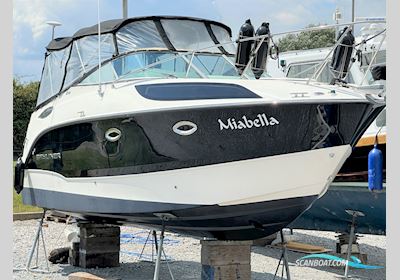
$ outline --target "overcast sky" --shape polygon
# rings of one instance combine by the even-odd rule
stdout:
[[[332,15],[337,6],[342,13],[343,18],[342,22],[348,22],[351,18],[351,0],[237,0],[129,0],[129,17],[151,15],[175,15],[200,17],[220,21],[231,27],[235,38],[241,24],[249,17],[256,29],[264,21],[269,22],[273,33],[302,28],[310,24],[333,24]],[[56,37],[69,36],[82,27],[93,25],[97,23],[97,0],[14,0],[14,10],[13,14],[14,26],[14,74],[25,81],[40,80],[45,48],[51,38],[51,28],[44,23],[49,20],[61,21],[63,26],[56,28]],[[356,0],[355,16],[386,16],[386,0]],[[122,17],[121,0],[100,0],[101,20],[118,18]]]

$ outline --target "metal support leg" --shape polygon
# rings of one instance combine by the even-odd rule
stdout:
[[[286,244],[282,230],[280,230],[280,234],[282,243],[282,253],[277,267],[273,279],[275,279],[279,269],[280,264],[281,266],[281,260],[282,262],[282,270],[281,279],[283,279],[283,272],[285,269],[287,280],[289,280],[291,279],[290,274],[289,265],[288,261]]]
[[[349,263],[352,251],[352,246],[354,235],[354,226],[352,223],[350,233],[349,242],[347,250],[346,264],[345,269],[345,273],[344,277],[347,278],[348,276],[349,267],[348,264]],[[353,220],[354,222],[354,218],[353,216]]]
[[[44,254],[46,263],[47,271],[50,271],[48,259],[46,248],[45,243],[43,231],[41,226],[41,231],[40,229],[42,239],[43,247]]]
[[[39,251],[40,249],[40,238],[37,243],[36,250],[36,265],[35,267],[31,267],[32,269],[34,268],[38,268]]]
[[[159,280],[159,273],[161,262],[161,254],[163,250],[163,243],[164,239],[165,225],[163,224],[160,237],[160,240],[157,252],[157,257],[155,267],[154,275],[153,280]]]
[[[155,250],[157,253],[158,251],[158,247],[157,234],[155,230],[153,230],[153,234],[152,232],[154,238]]]
[[[281,239],[283,244],[283,253],[282,251],[283,257],[283,261],[286,272],[286,274],[287,280],[290,280],[290,274],[288,261],[287,252],[286,244],[283,233],[283,230],[280,230]]]
[[[143,247],[138,259],[140,260],[143,254],[145,248],[149,239],[151,232],[150,230],[147,236],[146,240]],[[153,260],[153,253],[152,254],[152,262]],[[153,251],[153,247],[152,250]]]
[[[45,216],[46,210],[44,210],[43,213],[42,217],[39,221],[37,229],[35,235],[33,244],[28,255],[28,259],[25,268],[16,268],[12,270],[16,271],[25,271],[43,273],[50,273],[50,272],[45,244],[44,237],[42,229],[43,223]],[[42,270],[36,269],[38,266],[39,251],[40,245],[40,239],[42,240],[45,258],[46,258],[46,264],[47,270]],[[31,268],[31,264],[36,250],[36,266]]]
[[[344,210],[350,215],[352,215],[352,221],[350,233],[348,246],[347,251],[346,264],[345,269],[344,278],[348,278],[351,276],[348,276],[349,269],[349,265],[348,264],[350,260],[352,251],[353,242],[355,234],[355,230],[356,218],[359,216],[364,216],[366,215],[359,211],[349,210]]]
[[[163,248],[162,252],[164,256],[167,266],[168,269],[172,280],[174,280],[174,277],[171,270],[167,256]]]

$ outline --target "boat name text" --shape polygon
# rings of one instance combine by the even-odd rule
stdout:
[[[225,121],[218,119],[220,130],[225,130],[223,129],[229,130],[246,129],[265,127],[270,126],[279,125],[279,121],[275,118],[271,116],[267,116],[264,112],[263,114],[258,114],[256,118],[255,119],[251,119],[243,115],[241,119],[235,120],[235,118],[229,118]]]
[[[37,160],[42,160],[57,159],[61,159],[61,153],[57,152],[59,153],[47,153],[37,154],[36,157]]]

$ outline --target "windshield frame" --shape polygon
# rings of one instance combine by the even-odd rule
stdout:
[[[131,69],[127,72],[123,74],[118,76],[115,80],[111,81],[101,81],[101,84],[114,84],[118,82],[124,82],[137,79],[152,78],[163,78],[158,76],[150,77],[136,77],[122,78],[126,75],[132,74],[138,72],[145,71],[154,67],[161,64],[181,58],[189,65],[190,65],[189,69],[193,69],[197,72],[200,77],[195,78],[212,78],[212,74],[211,76],[205,73],[201,69],[195,70],[196,66],[191,62],[188,56],[197,55],[206,55],[218,57],[223,59],[226,63],[231,65],[234,69],[234,62],[228,59],[236,57],[232,54],[227,55],[219,53],[202,51],[202,52],[191,51],[183,50],[171,51],[167,49],[142,49],[140,50],[135,50],[119,55],[107,60],[103,61],[101,67],[105,67],[106,65],[124,57],[127,57],[133,54],[137,54],[149,52],[152,53],[173,54],[177,55],[175,57],[171,57],[151,64],[146,65],[140,68]],[[85,74],[74,82],[74,85],[84,86],[89,85],[98,85],[99,82],[82,83],[84,80],[94,73],[98,71],[98,67],[92,69]],[[194,78],[192,77],[176,77],[179,78]],[[239,74],[236,76],[231,76],[234,77],[240,78]],[[171,78],[175,74],[171,72]]]
[[[135,80],[150,79],[175,78],[186,79],[184,78],[205,79],[231,78],[238,79],[252,79],[256,78],[252,74],[250,67],[244,76],[238,73],[235,75],[221,75],[208,73],[194,64],[194,56],[201,62],[201,55],[217,57],[218,59],[222,59],[224,63],[236,71],[235,63],[233,59],[236,55],[228,54],[228,55],[219,53],[202,51],[202,52],[182,50],[172,51],[165,49],[143,49],[141,50],[137,50],[126,52],[122,55],[117,56],[102,63],[102,67],[106,67],[111,63],[121,58],[136,54],[145,53],[153,53],[170,54],[175,55],[150,64],[144,65],[143,67],[133,68],[123,74],[118,76],[113,65],[113,75],[116,77],[112,80],[102,80],[100,84],[112,84],[114,85],[119,82],[125,82]],[[178,59],[183,59],[185,64],[189,66],[186,71],[186,76],[178,76],[175,71],[170,73],[161,71],[160,74],[165,76],[130,76],[130,75],[150,70],[154,67]],[[76,85],[83,86],[89,86],[98,85],[99,81],[88,82],[84,82],[87,78],[97,72],[99,68],[94,68],[78,80],[76,81]],[[198,76],[194,77],[187,76],[188,72],[193,70]],[[271,78],[265,71],[262,77],[265,78]]]
[[[172,51],[166,48],[156,48],[152,49],[146,48],[144,49],[138,49],[122,53],[114,56],[101,62],[101,67],[117,59],[136,53],[152,51],[157,52],[164,52],[179,53],[179,55],[171,60],[173,60],[183,56],[194,54],[200,54],[220,56],[227,60],[227,58],[236,56],[233,54],[226,54],[204,51],[196,51],[180,50]],[[73,87],[78,85],[81,86],[90,86],[97,85],[100,83],[93,83],[81,84],[85,79],[99,69],[98,66],[89,70],[81,76],[74,79],[70,86],[67,88],[54,95],[45,101],[37,105],[35,109],[38,109],[44,106]],[[125,82],[137,79],[148,79],[163,78],[161,77],[133,77],[133,78],[121,80],[121,81]],[[101,82],[101,84],[113,84],[119,81],[117,80],[105,82]],[[163,64],[163,61],[158,62]],[[248,78],[248,76],[245,77]]]

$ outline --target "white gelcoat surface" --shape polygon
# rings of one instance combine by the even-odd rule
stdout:
[[[333,179],[346,158],[350,155],[351,149],[349,145],[334,147],[247,160],[189,168],[140,174],[98,177],[74,178],[67,178],[55,172],[31,169],[25,171],[24,184],[25,188],[32,188],[90,196],[139,201],[203,205],[232,205],[322,194]]]

